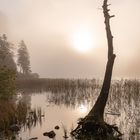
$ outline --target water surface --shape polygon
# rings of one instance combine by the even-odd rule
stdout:
[[[64,133],[63,131],[63,127],[67,128],[69,138],[68,140],[72,139],[69,134],[72,128],[76,127],[78,119],[87,115],[89,111],[94,104],[100,91],[100,86],[95,88],[91,87],[85,88],[77,88],[70,90],[61,90],[51,91],[39,90],[40,92],[33,92],[24,93],[23,95],[25,99],[29,99],[27,104],[30,104],[31,108],[41,108],[43,117],[42,117],[41,121],[36,123],[36,125],[28,129],[24,127],[20,133],[19,137],[23,139],[23,140],[27,140],[33,137],[38,137],[39,140],[45,140],[50,138],[44,137],[43,134],[44,132],[54,130],[56,133],[56,140],[63,140]],[[139,105],[140,97],[139,99],[140,84],[136,81],[130,82],[132,81],[122,82],[119,81],[114,83],[111,88],[109,98],[105,112],[105,119],[108,123],[112,124],[116,124],[119,128],[119,129],[123,134],[123,140],[140,140],[140,104]],[[55,130],[54,128],[57,124],[60,128],[59,130]]]

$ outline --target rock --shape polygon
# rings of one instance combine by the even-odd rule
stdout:
[[[64,139],[68,139],[69,138],[66,134],[64,137],[63,135]]]
[[[11,140],[16,140],[16,136],[12,136]]]
[[[50,138],[54,138],[56,135],[57,134],[53,131],[49,131],[51,132],[47,132],[43,133],[44,136],[48,136]]]
[[[39,138],[37,137],[33,137],[33,138],[28,139],[30,140],[37,140]]]
[[[55,126],[56,131],[57,130],[61,128],[57,125],[58,126]]]
[[[35,112],[31,111],[28,113],[32,115],[32,114]]]
[[[14,132],[20,131],[20,126],[16,124],[12,124],[14,125],[11,125],[9,129]]]

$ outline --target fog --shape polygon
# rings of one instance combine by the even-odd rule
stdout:
[[[31,63],[32,71],[39,73],[41,77],[58,78],[95,78],[93,77],[101,78],[103,77],[106,63],[107,59],[107,46],[105,30],[104,25],[104,19],[103,14],[101,9],[102,1],[96,0],[11,0],[0,0],[0,34],[6,33],[10,41],[15,44],[15,49],[17,49],[19,41],[23,39],[27,45],[30,55],[30,59]],[[114,37],[114,50],[117,56],[115,62],[113,77],[116,78],[130,77],[131,78],[138,78],[140,74],[140,54],[139,56],[140,48],[140,27],[139,29],[140,23],[140,0],[110,0],[111,5],[110,8],[112,14],[115,14],[115,17],[111,21],[112,32]],[[74,34],[79,27],[87,28],[94,35],[93,42],[94,45],[90,52],[82,53],[73,48],[73,38]]]

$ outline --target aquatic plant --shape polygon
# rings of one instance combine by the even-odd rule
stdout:
[[[17,125],[21,126],[25,123],[27,112],[27,108],[26,104],[19,102],[17,105],[16,103],[12,101],[8,101],[0,100],[0,133],[7,136],[11,135],[12,131],[11,133],[10,129],[12,125]]]

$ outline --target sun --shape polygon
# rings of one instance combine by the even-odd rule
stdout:
[[[87,29],[81,28],[76,31],[75,32],[73,38],[73,48],[77,50],[78,52],[85,53],[90,52],[94,47],[94,37],[92,33],[93,32],[91,32]]]

